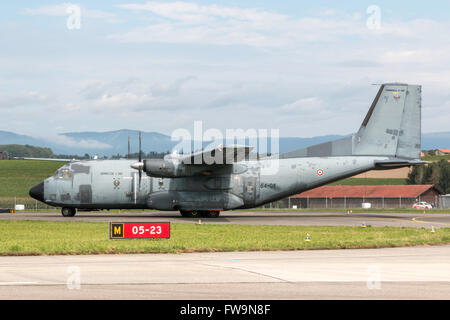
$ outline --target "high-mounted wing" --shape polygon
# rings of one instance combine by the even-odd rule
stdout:
[[[176,178],[200,175],[208,175],[217,170],[222,170],[226,166],[249,158],[252,147],[235,145],[231,145],[225,147],[219,146],[214,149],[197,152],[187,155],[180,155],[176,154],[168,155],[162,159],[147,159],[139,161],[130,165],[134,169],[145,172],[148,176],[164,178]]]
[[[49,161],[65,162],[78,161],[75,159],[66,159],[48,158],[40,158],[22,157],[15,157],[12,159],[17,160],[32,160]]]
[[[180,158],[182,164],[189,165],[221,165],[230,164],[244,160],[249,159],[249,155],[253,147],[238,145],[232,145],[223,147],[221,145],[211,150],[199,151]]]

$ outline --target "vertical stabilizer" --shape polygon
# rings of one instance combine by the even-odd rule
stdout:
[[[421,86],[404,84],[390,83],[381,86],[358,132],[354,138],[353,155],[377,155],[411,159],[416,159],[420,158],[421,144]]]

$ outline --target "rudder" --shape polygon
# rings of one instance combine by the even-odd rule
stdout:
[[[376,155],[394,157],[408,159],[416,159],[420,158],[421,144],[421,86],[396,83],[389,83],[381,86],[359,130],[354,138],[353,155]]]

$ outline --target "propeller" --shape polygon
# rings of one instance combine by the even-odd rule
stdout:
[[[142,170],[144,166],[142,160],[142,153],[141,146],[142,134],[140,130],[139,133],[139,154],[138,159],[139,163],[142,163],[142,166],[140,166],[139,173],[139,189],[141,185],[142,171]]]
[[[144,167],[144,163],[142,160],[142,154],[141,145],[142,135],[140,130],[139,132],[139,151],[138,162],[131,164],[131,168],[138,170],[139,174],[139,188],[140,188],[142,176],[142,172]]]
[[[130,157],[130,136],[128,136],[128,152],[127,159],[131,158]]]

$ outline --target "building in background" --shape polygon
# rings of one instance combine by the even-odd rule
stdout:
[[[370,203],[371,208],[411,208],[414,203],[421,201],[425,201],[431,204],[435,207],[439,207],[440,198],[441,192],[432,184],[425,185],[362,185],[354,186],[343,185],[335,186],[322,186],[290,197],[273,204],[267,205],[264,207],[294,208],[361,208],[364,203]]]
[[[436,149],[435,152],[436,155],[445,155],[450,154],[450,149],[446,149],[440,148],[441,149]]]

